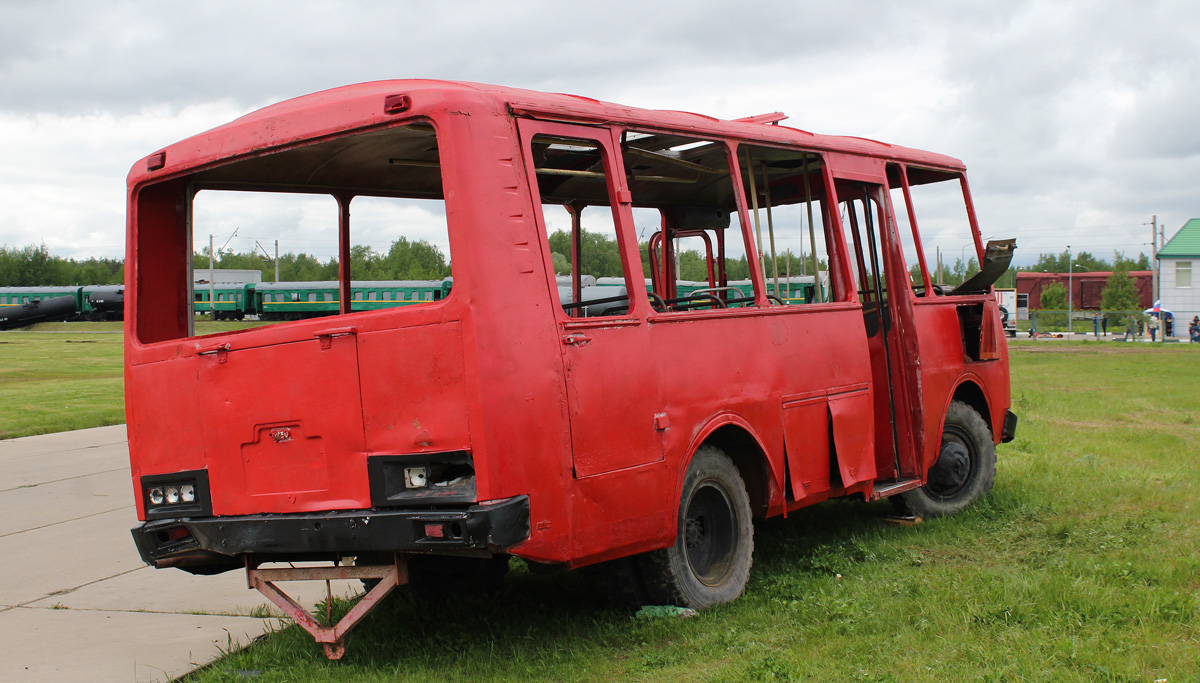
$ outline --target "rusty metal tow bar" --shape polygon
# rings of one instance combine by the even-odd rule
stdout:
[[[395,588],[408,582],[407,564],[402,555],[396,554],[392,565],[314,567],[258,568],[259,561],[248,559],[246,568],[248,587],[258,590],[295,622],[311,634],[317,643],[321,643],[328,658],[337,661],[345,655],[345,638],[348,631],[358,623]],[[325,580],[327,590],[327,625],[322,625],[302,606],[276,586],[277,581]],[[364,594],[349,612],[334,625],[328,612],[332,601],[330,581],[337,579],[378,579],[379,583]]]

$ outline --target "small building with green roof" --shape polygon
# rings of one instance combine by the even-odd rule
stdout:
[[[1194,316],[1200,315],[1200,271],[1200,238],[1200,218],[1192,218],[1185,223],[1174,236],[1169,239],[1157,253],[1160,269],[1160,280],[1159,284],[1161,307],[1173,312],[1176,323],[1175,335],[1183,337],[1187,335],[1187,326]]]

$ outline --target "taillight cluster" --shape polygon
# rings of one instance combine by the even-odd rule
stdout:
[[[148,492],[149,503],[155,506],[164,504],[171,505],[182,503],[195,503],[195,487],[193,483],[181,483],[183,484],[151,487]]]
[[[193,471],[141,477],[141,482],[147,519],[170,517],[211,516],[211,501],[208,490],[208,478],[206,469]]]

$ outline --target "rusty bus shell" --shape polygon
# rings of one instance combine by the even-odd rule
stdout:
[[[465,83],[407,80],[354,85],[286,101],[165,148],[138,162],[129,174],[125,376],[130,453],[139,520],[133,536],[145,561],[204,574],[274,560],[450,553],[502,554],[577,567],[636,555],[647,573],[700,563],[701,544],[712,542],[720,558],[677,587],[671,598],[701,607],[737,596],[749,570],[747,513],[769,517],[836,497],[922,496],[977,497],[991,486],[992,446],[1013,436],[1006,343],[988,282],[968,292],[932,285],[924,261],[906,263],[900,225],[909,223],[919,247],[918,214],[887,199],[920,183],[943,181],[961,190],[977,259],[991,255],[981,238],[960,160],[863,139],[819,135],[780,125],[777,115],[732,122],[690,113],[638,109],[585,98]],[[324,193],[338,199],[343,315],[201,336],[191,332],[191,201],[198,191],[243,189]],[[349,313],[349,201],[355,196],[428,196],[444,200],[454,280],[449,296],[426,305]],[[828,249],[816,300],[777,306],[767,268],[750,268],[750,291],[738,300],[719,259],[726,242],[744,244],[747,263],[761,264],[755,222],[761,206],[780,205],[786,192],[821,198],[827,208],[815,225]],[[542,204],[560,204],[572,211],[589,202],[610,212],[624,265],[624,302],[597,315],[579,312],[587,283],[562,286],[557,282]],[[710,291],[682,300],[651,288],[679,280],[669,250],[645,289],[630,210],[657,204],[667,231],[697,230],[714,235]],[[696,210],[676,205],[691,197],[658,190],[671,167],[700,177],[715,170],[733,191]],[[678,139],[711,144],[703,163],[686,161],[690,148]],[[780,159],[777,170],[746,166],[740,161],[749,154]],[[721,532],[700,521],[729,518]],[[585,152],[591,165],[567,163]]]

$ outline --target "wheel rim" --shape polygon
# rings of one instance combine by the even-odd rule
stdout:
[[[930,471],[930,479],[925,488],[930,495],[943,501],[953,499],[963,493],[976,477],[979,464],[976,447],[972,439],[962,430],[955,426],[948,426],[943,434],[941,454],[938,461]],[[947,458],[965,458],[965,463],[944,463],[942,459]]]
[[[736,515],[730,495],[718,482],[706,481],[700,484],[694,492],[688,504],[682,531],[685,553],[691,571],[700,582],[708,586],[717,586],[724,582],[732,572],[734,555],[739,538]]]

